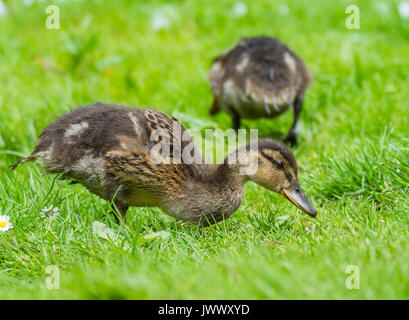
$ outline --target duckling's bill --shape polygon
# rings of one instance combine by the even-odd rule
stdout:
[[[280,192],[282,195],[290,201],[301,210],[305,212],[312,217],[316,217],[317,213],[317,211],[312,205],[302,190],[298,182],[299,181],[295,181],[287,188],[283,188]]]

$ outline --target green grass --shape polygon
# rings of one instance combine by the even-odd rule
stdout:
[[[235,1],[95,1],[40,1],[27,8],[21,1],[5,1],[10,14],[0,20],[0,215],[10,215],[14,229],[0,234],[0,299],[86,298],[187,299],[193,298],[252,299],[409,299],[409,252],[406,247],[409,236],[409,171],[408,126],[409,22],[397,14],[398,1],[382,2],[385,12],[376,1],[354,1],[361,9],[361,30],[345,29],[345,10],[350,1],[290,1],[287,15],[280,1],[248,1],[248,15],[237,18],[230,16]],[[278,37],[289,45],[306,61],[315,80],[307,92],[298,147],[293,149],[299,165],[301,186],[318,210],[318,219],[311,219],[281,197],[251,183],[246,186],[245,200],[239,210],[225,222],[204,229],[179,223],[158,209],[133,208],[128,211],[128,227],[115,225],[107,203],[77,186],[44,175],[39,164],[26,164],[12,173],[7,166],[32,151],[39,133],[55,116],[82,105],[99,101],[139,106],[148,105],[165,112],[214,122],[222,130],[230,127],[230,118],[223,113],[212,119],[208,113],[212,96],[206,78],[211,59],[243,37],[261,34]],[[268,136],[275,132],[286,133],[293,117],[289,113],[275,120],[244,121],[245,128],[258,128],[261,136]],[[45,29],[45,6],[54,3],[60,7],[61,30]],[[172,17],[169,29],[152,31],[151,22],[156,10],[168,12]],[[93,233],[93,221],[104,223],[118,233],[118,240],[106,240]],[[46,290],[47,266],[57,266],[60,271],[60,290]],[[360,268],[360,290],[346,288],[347,269],[351,264]],[[51,205],[60,208],[60,216],[51,221],[40,216],[41,209]],[[170,232],[168,237],[144,240],[143,236],[160,231]]]

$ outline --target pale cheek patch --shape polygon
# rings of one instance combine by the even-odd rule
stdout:
[[[80,123],[71,125],[65,132],[64,135],[64,139],[66,143],[72,143],[72,137],[78,136],[85,131],[88,127],[88,122],[84,121],[83,121]]]

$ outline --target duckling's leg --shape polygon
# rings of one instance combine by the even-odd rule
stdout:
[[[125,224],[127,223],[126,217],[126,213],[129,207],[130,206],[126,204],[126,205],[116,200],[114,200],[114,204],[111,205],[117,224],[120,224],[120,220],[117,214],[116,209],[118,210]]]
[[[220,107],[218,103],[217,102],[216,97],[214,97],[212,103],[211,107],[210,112],[211,115],[215,115],[220,111]]]
[[[300,112],[302,108],[303,96],[302,94],[298,94],[295,99],[294,104],[294,120],[291,128],[288,133],[284,139],[285,142],[289,142],[291,146],[293,146],[297,144],[297,136],[296,138],[297,125]]]
[[[232,125],[234,130],[238,131],[238,130],[240,127],[240,117],[238,113],[234,111],[233,112]]]

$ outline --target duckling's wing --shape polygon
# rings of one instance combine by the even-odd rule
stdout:
[[[184,165],[156,163],[148,156],[146,154],[128,150],[119,150],[117,151],[110,151],[105,155],[106,161],[106,166],[111,174],[118,178],[123,183],[132,189],[134,187],[157,193],[163,191],[176,187],[181,184],[183,180],[187,178],[188,173]]]
[[[204,160],[200,150],[189,133],[179,120],[172,116],[167,115],[158,111],[149,109],[145,109],[146,126],[148,131],[147,133],[150,138],[151,143],[150,146],[155,150],[161,149],[158,147],[162,146],[162,149],[168,152],[172,163],[188,164],[194,161],[194,163],[199,163]],[[185,153],[191,149],[191,154],[187,154]],[[150,155],[152,155],[152,148],[151,150]],[[192,155],[193,161],[191,158]]]
[[[144,146],[134,144],[130,141],[122,140],[118,149],[110,151],[105,154],[106,166],[111,173],[125,183],[128,184],[148,189],[162,190],[181,183],[182,181],[194,176],[196,172],[193,163],[201,163],[203,156],[195,143],[183,125],[175,118],[154,110],[149,109],[145,109],[144,116],[144,122],[147,135],[149,139]],[[194,150],[193,154],[186,155],[185,147],[188,150]]]

